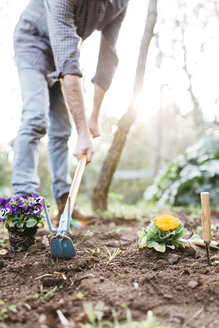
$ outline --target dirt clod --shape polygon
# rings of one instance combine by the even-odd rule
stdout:
[[[193,280],[192,280],[188,282],[188,287],[192,288],[193,289],[199,285],[199,283],[197,281]]]
[[[170,254],[167,259],[169,264],[173,264],[178,262],[179,258],[180,257],[176,254]]]

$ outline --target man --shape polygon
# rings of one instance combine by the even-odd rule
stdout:
[[[78,136],[74,154],[78,160],[82,154],[87,154],[87,162],[91,162],[93,151],[90,134],[94,137],[99,136],[98,117],[101,104],[105,93],[110,85],[118,62],[115,47],[120,27],[125,15],[128,0],[31,0],[21,16],[14,33],[14,39],[15,59],[19,76],[23,102],[22,123],[15,141],[12,181],[15,193],[29,194],[39,192],[38,162],[38,148],[40,140],[48,130],[49,143],[48,148],[53,181],[53,195],[57,202],[60,214],[65,204],[71,183],[68,165],[68,148],[67,143],[71,133],[71,125],[65,103],[75,123]],[[83,90],[81,80],[82,75],[79,65],[80,43],[90,35],[96,29],[101,31],[101,41],[98,62],[95,77],[91,80],[94,84],[94,92],[93,111],[90,118],[86,121],[83,97]],[[65,99],[64,105],[63,94]]]

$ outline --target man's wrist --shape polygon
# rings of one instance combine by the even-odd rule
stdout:
[[[97,111],[93,110],[92,115],[91,113],[90,119],[92,119],[92,120],[97,122],[98,120],[99,113]]]
[[[85,127],[82,128],[82,127],[77,130],[78,136],[79,137],[83,137],[90,136],[89,130],[87,126]]]

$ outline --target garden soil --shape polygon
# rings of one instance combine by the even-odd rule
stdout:
[[[120,311],[119,320],[125,320],[126,315],[122,305],[126,304],[131,311],[133,320],[142,321],[146,319],[147,311],[151,310],[161,324],[175,328],[219,328],[219,265],[213,266],[208,266],[206,259],[205,249],[201,247],[189,247],[168,251],[168,253],[162,254],[150,249],[139,250],[137,246],[137,231],[146,226],[150,222],[133,218],[127,219],[121,218],[98,218],[94,224],[86,228],[70,230],[77,256],[69,260],[60,259],[53,260],[50,256],[49,239],[46,235],[37,237],[36,243],[25,252],[17,253],[8,253],[0,256],[0,309],[8,308],[8,319],[0,318],[0,328],[12,327],[17,328],[63,328],[56,311],[60,309],[66,318],[73,323],[72,327],[82,327],[81,323],[89,322],[83,308],[83,302],[91,302],[95,305],[100,301],[104,302],[106,308],[104,318],[113,322],[112,309]],[[191,225],[189,213],[184,211],[176,213],[190,231],[200,225],[200,218],[194,218]],[[218,222],[218,213],[212,213],[212,223]],[[121,250],[110,262],[109,253],[113,254],[117,249]],[[218,257],[218,251],[211,249],[211,257]],[[214,237],[219,239],[219,234],[217,230]],[[7,251],[7,247],[1,249]]]

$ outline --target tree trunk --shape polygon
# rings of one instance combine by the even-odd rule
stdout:
[[[125,144],[128,133],[131,126],[135,120],[136,116],[135,100],[142,91],[145,71],[146,61],[147,56],[149,47],[153,34],[153,32],[157,17],[157,0],[149,0],[147,18],[139,53],[134,85],[133,92],[130,105],[128,110],[125,114],[120,120],[118,124],[118,129],[115,134],[110,148],[106,158],[101,169],[97,182],[93,190],[92,197],[92,207],[94,211],[98,209],[103,210],[107,210],[107,197],[111,182],[118,163],[123,149]]]

